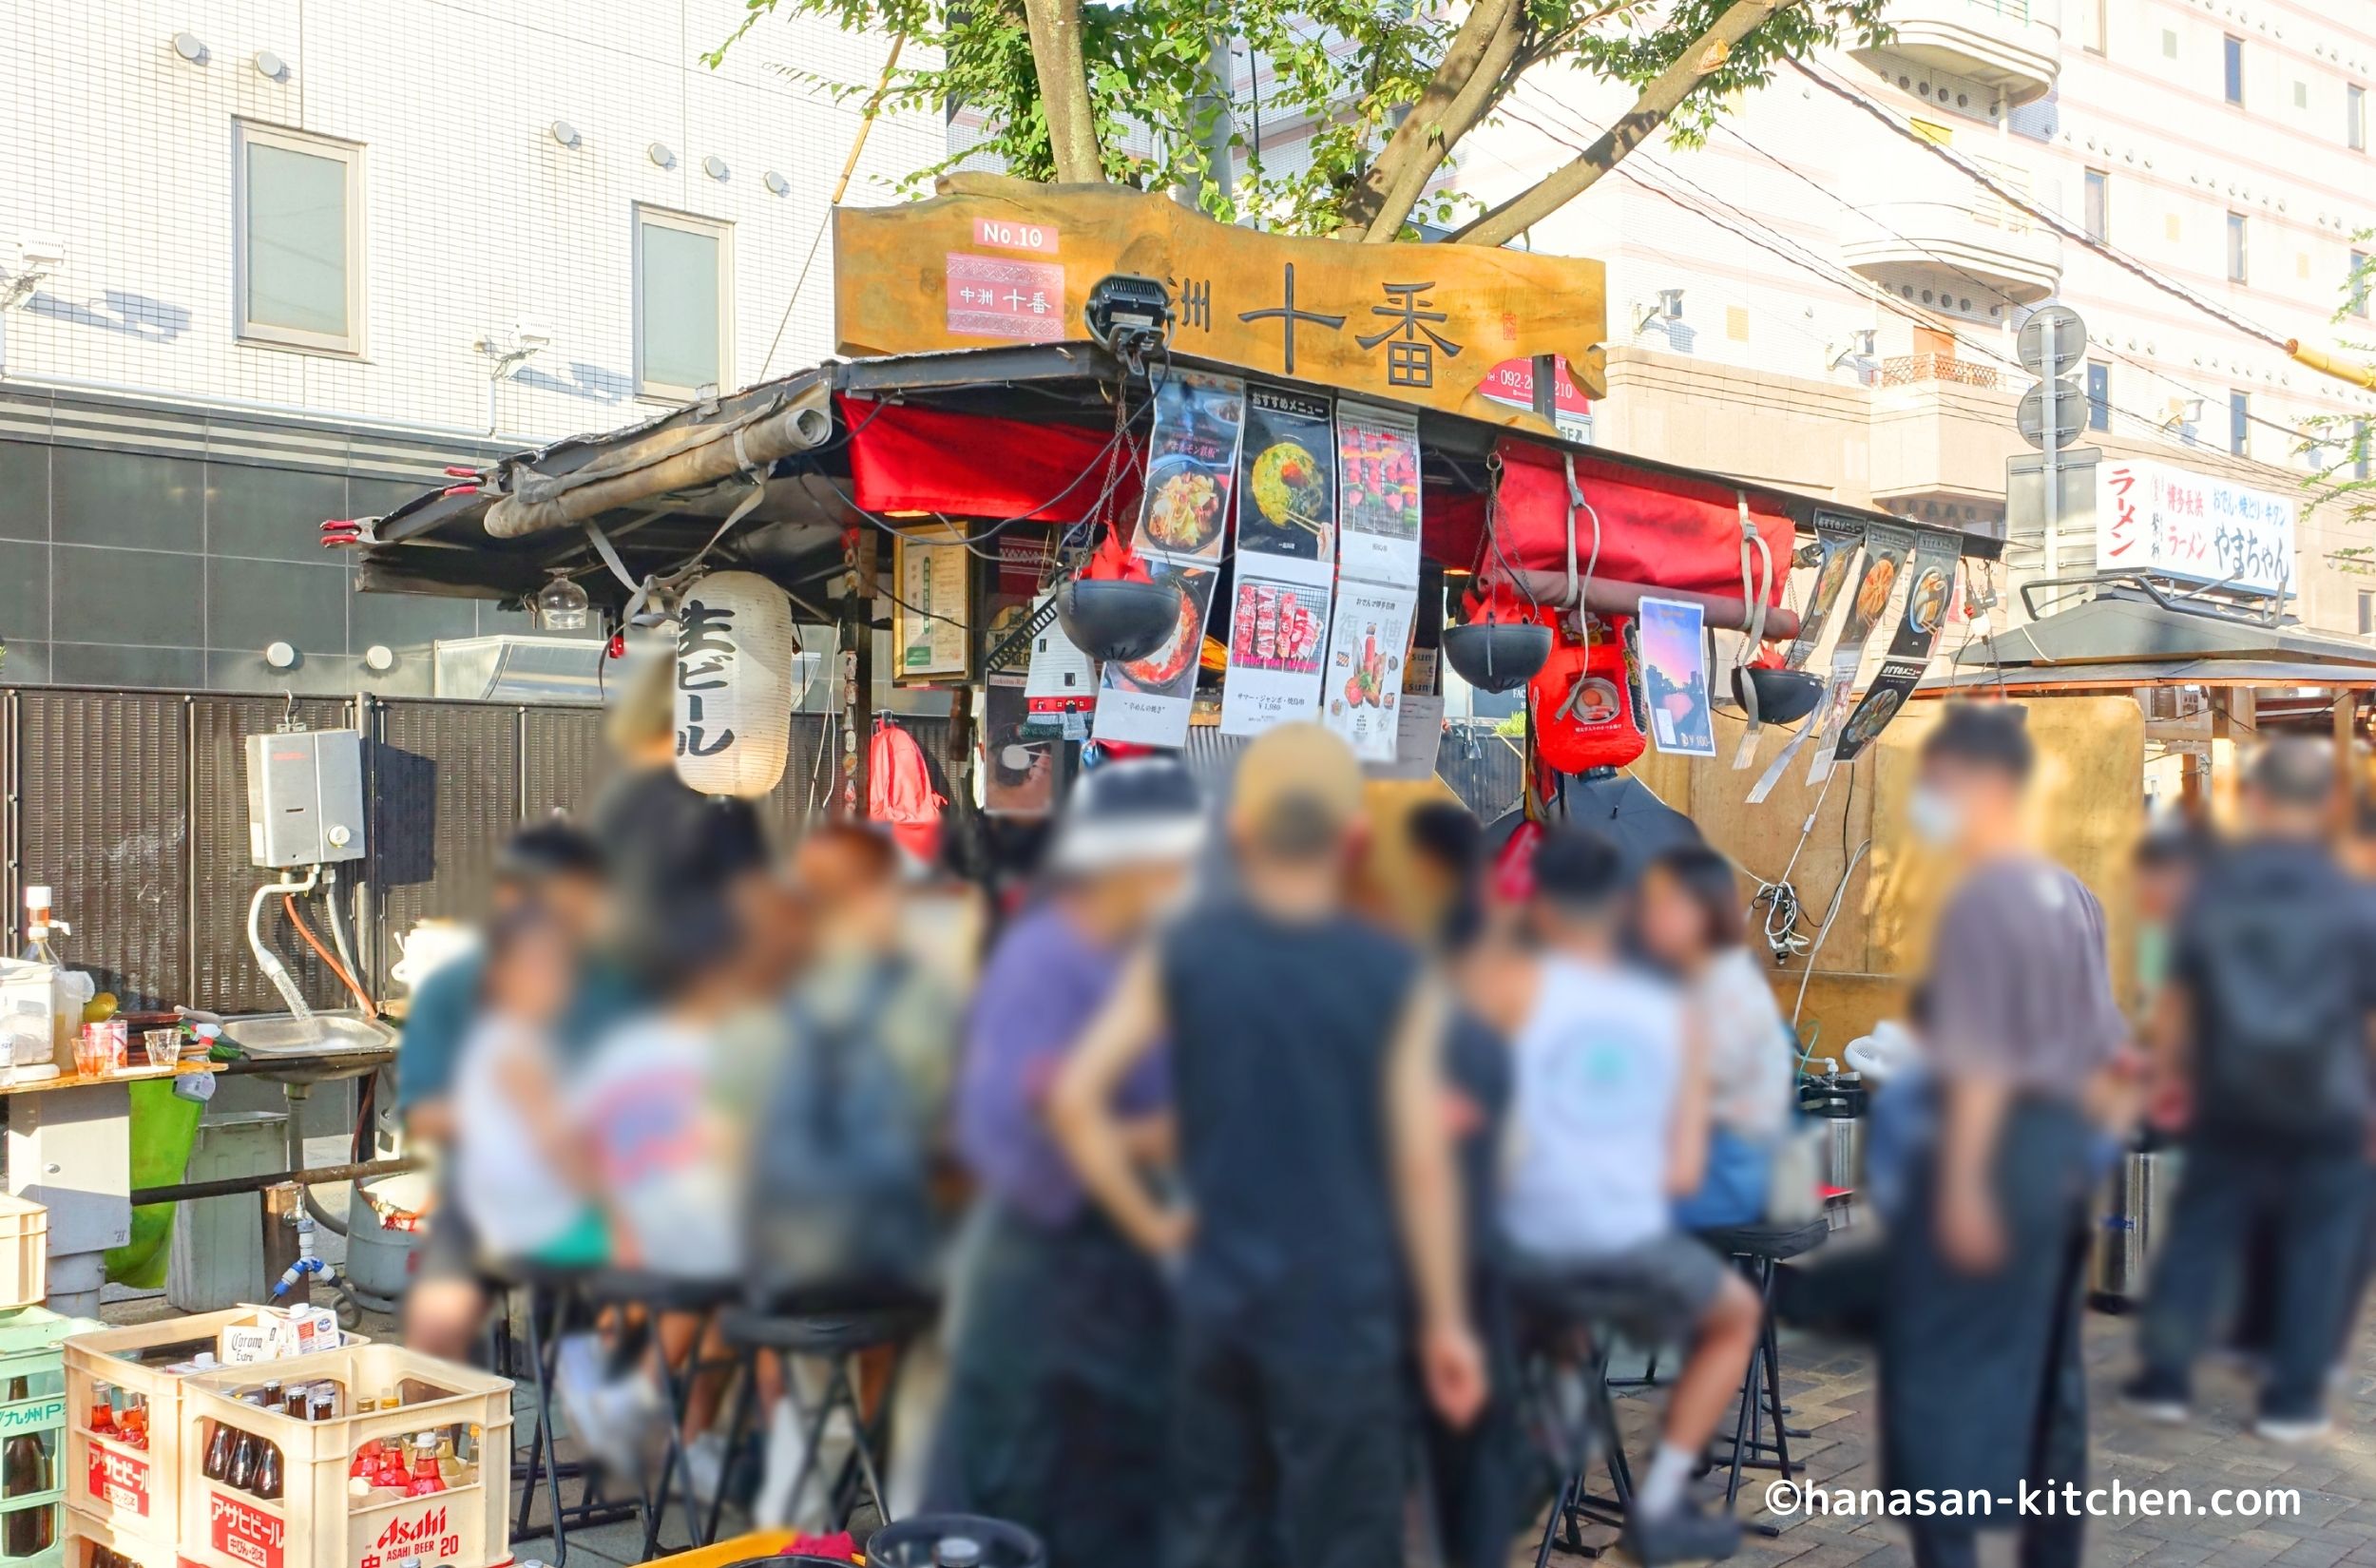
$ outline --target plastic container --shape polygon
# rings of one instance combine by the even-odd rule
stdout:
[[[508,1562],[511,1383],[393,1346],[373,1345],[303,1358],[303,1380],[336,1389],[335,1412],[310,1421],[243,1404],[239,1396],[260,1382],[267,1367],[253,1367],[183,1379],[181,1422],[182,1555],[200,1568],[393,1568],[406,1557],[453,1568],[490,1568]],[[475,1427],[474,1460],[429,1496],[407,1496],[381,1488],[357,1498],[349,1489],[354,1461],[365,1445],[411,1444],[420,1434],[466,1434]],[[278,1447],[282,1474],[281,1496],[274,1501],[204,1475],[204,1455],[219,1423]],[[399,1399],[398,1407],[358,1413],[357,1400]]]
[[[62,1519],[64,1440],[67,1409],[63,1351],[67,1337],[102,1326],[32,1307],[0,1316],[0,1568],[51,1568],[64,1562]]]
[[[160,1545],[149,1539],[119,1531],[107,1522],[70,1507],[64,1509],[65,1534],[62,1568],[189,1568],[172,1544]]]
[[[249,1306],[143,1325],[76,1334],[65,1347],[67,1406],[67,1501],[71,1510],[107,1528],[109,1548],[136,1558],[145,1568],[167,1568],[181,1535],[182,1386],[188,1373],[171,1370],[204,1352],[223,1361],[229,1353],[229,1329],[258,1327],[272,1316],[265,1309]],[[102,1389],[121,1390],[117,1404],[124,1411],[139,1406],[145,1415],[146,1448],[93,1426]],[[332,1350],[239,1367],[253,1382],[278,1375],[303,1377]],[[147,1555],[133,1554],[120,1543],[137,1541]],[[118,1424],[113,1405],[105,1427]],[[346,1346],[366,1343],[349,1334]]]
[[[44,1204],[0,1194],[0,1312],[41,1305],[47,1296],[48,1212]]]

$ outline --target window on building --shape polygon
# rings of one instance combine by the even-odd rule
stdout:
[[[2161,47],[2163,58],[2175,61],[2179,56],[2179,38],[2175,29],[2164,29],[2161,35]]]
[[[2371,474],[2371,421],[2365,416],[2354,421],[2352,459],[2353,477],[2364,481],[2369,479]]]
[[[2087,427],[2096,430],[2109,430],[2109,366],[2102,361],[2088,361],[2085,372],[2085,383],[2088,405]]]
[[[2244,44],[2242,38],[2228,34],[2224,39],[2224,91],[2226,103],[2240,106],[2244,104]]]
[[[361,354],[363,347],[362,149],[354,144],[240,121],[235,135],[236,330],[241,338],[334,353]]]
[[[2101,55],[2106,52],[2106,15],[2111,0],[2079,0],[2079,30],[2082,47],[2086,51]]]
[[[2357,623],[2358,635],[2365,637],[2376,636],[2376,591],[2364,590],[2357,591]]]
[[[2241,283],[2248,281],[2248,248],[2245,215],[2231,212],[2227,216],[2226,227],[2227,242],[2227,277],[2231,282]]]
[[[731,375],[732,271],[731,226],[722,222],[641,205],[635,211],[635,331],[637,392],[640,396],[681,400],[693,398],[703,386],[724,386]]]
[[[2366,90],[2360,85],[2346,85],[2346,124],[2347,144],[2350,151],[2365,151],[2366,147]]]
[[[2247,392],[2232,391],[2229,397],[2229,445],[2232,455],[2242,457],[2250,455],[2250,400]]]
[[[2369,315],[2369,297],[2371,286],[2376,284],[2376,277],[2371,277],[2371,260],[2369,253],[2355,249],[2349,252],[2349,271],[2347,286],[2348,290],[2351,314],[2366,320]]]
[[[2099,241],[2108,239],[2109,177],[2108,172],[2091,168],[2084,172],[2082,222],[2084,231],[2090,239]]]

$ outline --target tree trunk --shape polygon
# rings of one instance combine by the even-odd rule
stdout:
[[[1578,158],[1540,182],[1469,222],[1451,237],[1456,243],[1503,245],[1582,193],[1657,130],[1709,73],[1720,67],[1734,48],[1793,0],[1737,0],[1707,33],[1693,42],[1671,67],[1643,90],[1634,106]]]
[[[1349,197],[1339,238],[1393,239],[1447,147],[1466,132],[1491,96],[1491,86],[1514,58],[1524,20],[1523,0],[1478,0],[1462,25],[1429,82]],[[1474,97],[1481,81],[1487,89],[1464,123],[1456,117],[1463,99]]]
[[[1025,11],[1057,180],[1064,183],[1102,182],[1104,178],[1087,82],[1081,34],[1080,0],[1025,0]]]

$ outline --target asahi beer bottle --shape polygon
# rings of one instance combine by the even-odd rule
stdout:
[[[260,1456],[258,1463],[252,1491],[259,1499],[278,1500],[283,1496],[283,1461],[279,1446],[259,1438]]]
[[[49,1490],[51,1483],[49,1457],[39,1435],[23,1431],[10,1439],[0,1452],[0,1498],[11,1499],[35,1495]],[[14,1508],[0,1517],[0,1549],[12,1558],[29,1558],[48,1550],[55,1539],[55,1506],[45,1504]],[[11,1404],[30,1399],[29,1379],[18,1377],[10,1381],[6,1399]]]
[[[236,1441],[235,1431],[228,1424],[218,1420],[213,1425],[213,1429],[202,1463],[202,1473],[209,1481],[227,1482]]]

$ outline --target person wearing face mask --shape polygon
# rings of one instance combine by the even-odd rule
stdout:
[[[2023,1485],[2086,1485],[2086,1431],[2079,1323],[2097,1133],[2092,1112],[2129,1034],[2112,985],[2101,907],[2077,876],[2029,847],[2022,811],[2034,756],[2021,710],[2009,704],[1950,703],[1922,745],[1908,825],[1954,864],[1957,881],[1940,912],[1913,1011],[1931,1080],[1936,1133],[1912,1157],[1887,1254],[1880,1328],[1885,1485],[2012,1497]],[[2058,1516],[2019,1518],[2023,1568],[2075,1568],[2081,1559],[2084,1520]],[[1921,1568],[1963,1568],[1977,1561],[1976,1520],[1938,1517],[1914,1521],[1913,1555]]]

